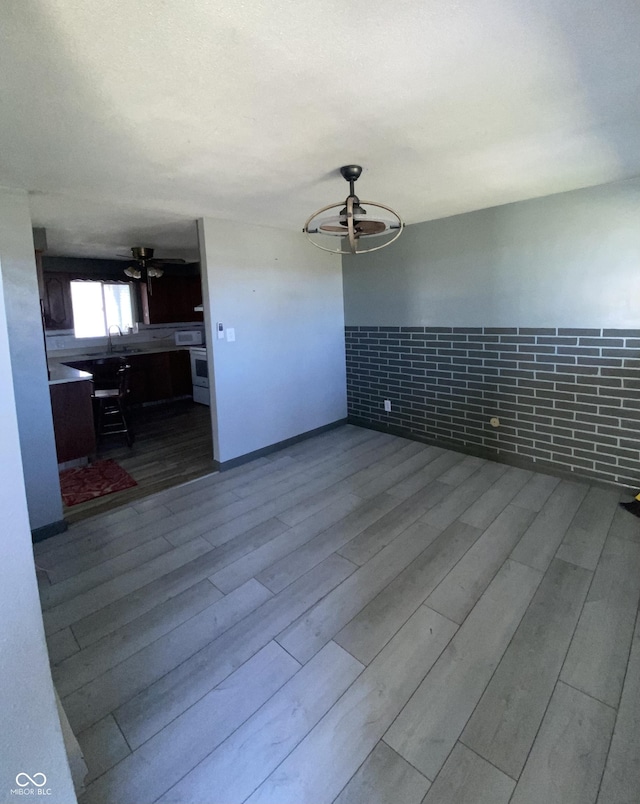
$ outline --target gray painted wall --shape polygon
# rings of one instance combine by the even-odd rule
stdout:
[[[4,380],[0,385],[0,420],[2,429],[0,471],[0,507],[4,521],[0,531],[0,612],[0,711],[3,717],[0,732],[0,801],[23,800],[27,797],[12,796],[9,790],[16,789],[16,775],[23,772],[32,776],[41,772],[48,778],[43,790],[51,789],[51,794],[42,799],[54,804],[71,804],[76,801],[67,761],[54,695],[37,588],[22,471],[15,402],[12,386],[8,379],[11,374],[5,298],[2,287],[4,268],[0,262],[0,372]],[[36,794],[29,799],[41,799]]]
[[[55,444],[40,312],[39,299],[29,207],[26,193],[0,189],[0,262],[2,266],[12,372],[17,410],[24,476],[31,529],[35,529],[62,520],[62,510]]]
[[[544,470],[590,477],[635,487],[640,477],[638,388],[640,384],[640,178],[494,208],[408,227],[398,243],[375,254],[344,258],[345,314],[347,329],[347,376],[349,413],[353,421],[406,434],[454,448]],[[385,398],[393,403],[390,414],[382,410]],[[488,424],[494,415],[501,421],[498,430]]]
[[[298,233],[207,219],[198,222],[205,303],[205,325],[214,380],[215,405],[212,409],[215,459],[224,462],[346,417],[344,325],[340,258],[315,249]],[[216,322],[235,329],[236,341],[218,340],[213,333]]]
[[[421,326],[638,327],[640,323],[640,179],[595,187],[408,226],[396,244],[368,256],[343,257],[346,325]]]

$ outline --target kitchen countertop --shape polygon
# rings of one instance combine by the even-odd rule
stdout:
[[[107,358],[115,358],[189,350],[192,346],[181,346],[173,344],[157,345],[130,346],[120,350],[114,349],[111,353],[104,350],[99,351],[79,352],[64,355],[54,353],[49,355],[48,364],[50,374],[49,385],[92,379],[93,374],[74,368],[66,364],[76,362],[89,362],[93,360],[101,360]],[[203,344],[200,348],[205,348]]]
[[[190,350],[191,346],[181,346],[173,344],[159,345],[143,344],[140,346],[133,345],[120,349],[114,346],[113,352],[109,352],[103,349],[99,350],[82,352],[78,351],[69,352],[65,354],[58,352],[49,353],[49,362],[50,366],[78,361],[99,360],[106,358],[115,358],[158,353]]]
[[[63,384],[73,382],[91,380],[93,375],[91,373],[72,368],[61,363],[57,364],[49,364],[49,385]]]

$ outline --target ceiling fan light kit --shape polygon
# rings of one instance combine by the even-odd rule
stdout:
[[[361,175],[362,167],[358,165],[348,165],[340,168],[341,175],[350,184],[350,191],[346,201],[329,205],[318,210],[309,217],[302,229],[312,244],[323,250],[339,254],[361,254],[379,250],[396,241],[403,231],[404,224],[398,213],[386,205],[368,201],[362,201],[355,195],[354,184]],[[337,248],[325,245],[318,239],[322,237],[346,238],[346,245],[343,239]],[[386,235],[387,239],[382,242],[373,239]]]
[[[185,260],[181,259],[164,259],[154,258],[154,249],[146,247],[131,247],[132,258],[135,262],[124,269],[125,275],[133,279],[139,280],[141,279],[147,283],[150,293],[151,291],[151,279],[156,279],[161,278],[164,274],[164,270],[159,266],[167,264],[185,264]]]
[[[140,279],[142,274],[140,269],[139,269],[134,266],[128,266],[124,271],[125,275],[131,278],[136,279]]]

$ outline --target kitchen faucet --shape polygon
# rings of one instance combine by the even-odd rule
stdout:
[[[111,330],[115,327],[118,331],[119,335],[122,337],[123,334],[121,328],[117,325],[111,325],[108,330],[108,352],[110,355],[113,351],[112,335]]]

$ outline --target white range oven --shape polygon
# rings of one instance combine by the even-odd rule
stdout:
[[[210,396],[208,370],[207,355],[207,351],[205,347],[192,347],[190,350],[191,370],[193,390],[193,401],[205,405],[210,405]]]

